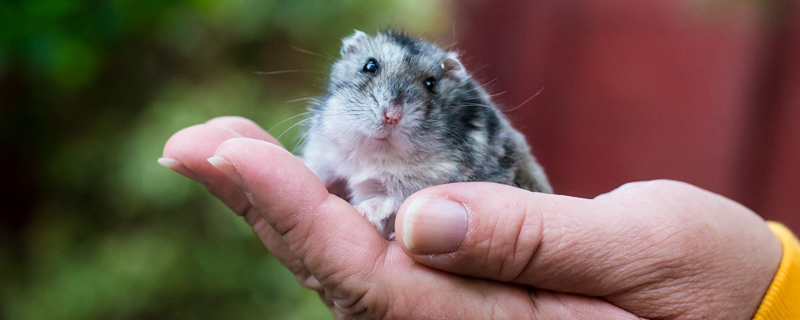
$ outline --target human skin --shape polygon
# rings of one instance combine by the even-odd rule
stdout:
[[[253,122],[239,117],[223,117],[179,131],[166,142],[162,164],[203,184],[249,224],[270,252],[294,273],[301,286],[317,291],[337,319],[742,319],[753,316],[778,267],[782,255],[780,243],[756,214],[731,200],[681,182],[657,181],[630,183],[593,199],[534,193],[508,186],[488,183],[461,183],[431,187],[418,192],[405,201],[398,212],[396,227],[398,241],[387,242],[349,203],[332,194],[302,163]]]

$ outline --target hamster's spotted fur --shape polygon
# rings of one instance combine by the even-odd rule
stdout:
[[[454,182],[483,181],[500,183],[538,192],[553,192],[544,173],[532,155],[523,135],[516,131],[491,101],[489,95],[466,71],[455,53],[445,51],[430,43],[391,31],[371,36],[357,30],[354,35],[344,39],[340,58],[332,67],[326,94],[312,110],[307,142],[303,149],[303,158],[307,166],[327,185],[342,181],[346,182],[352,204],[388,239],[393,238],[394,216],[401,203],[414,192],[430,186]]]

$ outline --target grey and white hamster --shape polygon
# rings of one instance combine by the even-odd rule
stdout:
[[[426,187],[454,182],[484,181],[506,184],[533,191],[551,193],[552,189],[542,169],[532,155],[523,135],[516,131],[491,101],[490,97],[467,72],[454,52],[447,52],[432,44],[397,32],[387,31],[371,36],[357,30],[353,35],[344,39],[340,59],[333,64],[326,93],[313,107],[307,139],[302,152],[306,164],[327,186],[340,181],[345,182],[353,205],[388,239],[393,239],[395,214],[403,201],[413,193]]]

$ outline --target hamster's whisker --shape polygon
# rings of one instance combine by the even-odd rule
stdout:
[[[466,141],[466,140],[463,135],[456,131],[452,128],[446,127],[446,132],[455,134],[461,141]],[[451,142],[453,141],[448,141]]]
[[[506,91],[508,90],[500,92],[499,93],[491,94],[488,96],[491,98],[502,95],[508,92]]]
[[[278,140],[287,132],[293,128],[299,125],[312,119],[313,118],[308,118],[301,120],[296,123],[285,130],[275,139]]]
[[[444,50],[448,51],[453,48],[457,44],[456,39],[456,25],[457,19],[454,19],[453,23],[452,24],[452,39],[451,44],[443,48]]]
[[[447,143],[454,148],[458,150],[463,154],[465,155],[470,151],[466,148],[466,144],[468,143],[467,139],[462,136],[462,135],[451,128],[446,128],[446,132],[448,133],[452,133],[459,137],[464,143],[462,144],[458,144],[458,145],[454,142],[450,140],[445,140],[446,144]],[[471,168],[471,164],[469,160],[469,157],[465,157],[465,159],[464,159],[467,163],[467,168]]]
[[[472,74],[476,74],[483,70],[488,68],[489,66],[490,68],[490,64],[482,64],[484,65],[477,66],[473,69],[472,70]]]
[[[276,124],[266,131],[268,132],[272,131],[274,128],[286,122],[295,118],[310,114],[312,113],[311,111],[307,111],[288,118]]]
[[[326,75],[323,73],[318,71],[310,70],[297,69],[295,70],[289,70],[269,71],[265,72],[261,71],[254,71],[255,74],[262,75],[275,75],[293,73],[310,73]]]
[[[354,7],[354,8],[364,19],[365,20],[369,20],[369,19],[358,7]]]
[[[483,87],[487,86],[487,85],[492,83],[499,79],[499,77],[496,77],[491,80],[479,86],[479,87]]]
[[[292,45],[289,47],[296,51],[314,56],[320,57],[326,59],[327,59],[331,58],[324,55],[305,49]]]
[[[499,79],[497,77],[477,87],[470,90],[464,92],[471,92],[479,90],[479,89],[484,87],[490,84]]]
[[[541,88],[541,89],[532,96],[517,106],[511,109],[506,111],[507,112],[511,112],[521,107],[527,103],[540,94],[544,89],[544,87]]]
[[[332,112],[330,111],[324,113],[327,115],[362,115],[367,114],[366,112],[359,110],[341,110],[343,111],[338,111]]]
[[[474,104],[470,105],[465,105],[465,107],[473,106],[482,107],[489,109],[494,112],[499,113],[504,119],[510,123],[511,123],[511,120],[505,115],[503,111],[498,108],[495,108],[489,105],[483,104]]]
[[[448,51],[450,50],[458,44],[457,42],[455,42],[451,43],[451,44],[444,47],[443,48],[443,49]]]
[[[305,144],[308,140],[307,137],[308,139],[309,133],[313,130],[307,130],[305,134],[303,134],[293,148],[291,152],[292,153],[294,154],[298,147],[300,147]]]
[[[307,101],[318,102],[317,99],[317,97],[313,97],[306,97],[289,100],[284,102],[285,103],[291,103],[303,101]]]

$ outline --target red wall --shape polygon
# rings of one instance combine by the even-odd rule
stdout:
[[[458,2],[456,25],[459,49],[467,66],[482,83],[495,79],[488,87],[492,93],[507,91],[496,98],[508,115],[526,135],[547,172],[557,193],[586,197],[592,197],[630,181],[666,178],[685,181],[738,200],[768,219],[778,220],[800,233],[800,7],[791,2],[753,2],[634,0],[578,1],[532,0]],[[523,106],[519,105],[544,87],[541,93]]]

